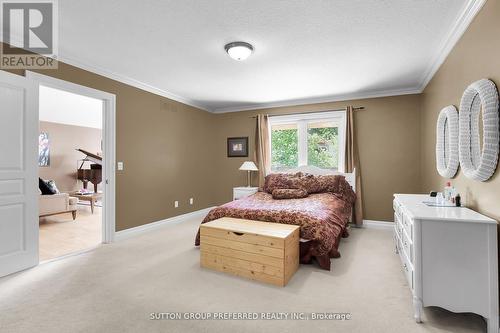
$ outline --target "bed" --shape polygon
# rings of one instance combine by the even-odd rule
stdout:
[[[205,223],[223,217],[230,217],[269,222],[291,224],[300,226],[301,246],[300,255],[301,263],[308,264],[315,259],[321,268],[330,270],[330,258],[341,257],[337,247],[342,237],[348,237],[348,223],[352,215],[352,209],[355,198],[355,173],[334,173],[312,167],[303,167],[287,171],[287,173],[294,174],[298,172],[315,176],[338,175],[344,177],[336,177],[338,184],[338,189],[330,192],[312,193],[306,197],[298,199],[283,199],[277,200],[269,193],[261,191],[242,199],[233,201],[211,210],[201,223]],[[199,246],[199,231],[194,244]]]

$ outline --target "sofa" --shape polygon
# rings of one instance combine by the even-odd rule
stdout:
[[[72,213],[73,220],[77,219],[76,218],[77,208],[78,199],[74,197],[70,197],[68,193],[56,193],[58,194],[44,195],[39,195],[39,217],[43,217],[53,215],[67,213]]]

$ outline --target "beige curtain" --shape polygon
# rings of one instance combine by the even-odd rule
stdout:
[[[354,110],[352,106],[348,106],[346,112],[346,142],[345,165],[345,172],[353,172],[354,168],[356,171],[356,200],[353,213],[353,222],[358,226],[362,226],[363,222],[363,209],[362,196],[361,173],[357,143],[355,137]]]
[[[256,127],[254,159],[255,159],[258,169],[258,182],[260,188],[264,185],[264,179],[270,169],[270,148],[268,120],[268,116],[260,114],[256,118]]]

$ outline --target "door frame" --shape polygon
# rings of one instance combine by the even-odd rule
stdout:
[[[73,93],[97,99],[103,100],[103,147],[104,161],[103,165],[104,183],[103,215],[102,228],[102,243],[110,243],[114,241],[115,237],[115,229],[116,185],[115,181],[116,149],[116,96],[113,94],[85,86],[66,81],[30,71],[26,71],[25,77],[37,83],[38,90],[41,85]]]

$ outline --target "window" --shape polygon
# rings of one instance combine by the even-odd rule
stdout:
[[[286,116],[273,116],[269,118],[270,137],[271,149],[271,169],[275,172],[284,171],[305,165],[310,165],[325,169],[344,171],[345,141],[345,111],[333,111],[331,112],[311,113]]]

